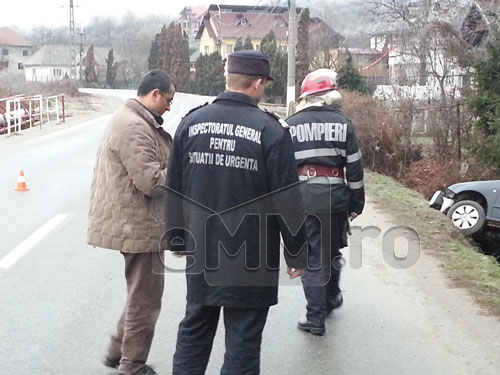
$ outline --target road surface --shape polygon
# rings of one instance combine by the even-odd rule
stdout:
[[[117,374],[99,364],[108,340],[124,304],[125,288],[122,257],[119,253],[86,246],[86,228],[91,176],[98,143],[107,120],[105,116],[89,122],[51,132],[40,131],[35,137],[0,138],[0,374],[57,374],[94,375]],[[353,223],[358,227],[378,226],[382,233],[375,239],[364,239],[362,251],[362,266],[358,267],[346,251],[347,265],[342,281],[345,303],[327,322],[327,335],[319,338],[297,330],[296,322],[304,313],[304,298],[299,282],[288,282],[283,278],[279,304],[271,309],[262,344],[262,374],[331,374],[342,375],[365,374],[498,374],[500,367],[500,324],[496,318],[486,316],[463,290],[453,288],[442,275],[438,263],[423,250],[416,265],[404,270],[392,268],[382,257],[381,238],[394,224],[369,201],[365,213]],[[185,305],[185,284],[183,273],[168,273],[164,303],[150,360],[160,374],[170,374],[178,323],[182,318]],[[165,129],[172,131],[187,110],[208,100],[203,97],[177,94],[171,112],[165,114]],[[218,374],[223,359],[224,345],[222,329],[217,336],[207,374]],[[14,192],[20,169],[25,171],[29,192]],[[123,99],[134,96],[133,91],[97,91]],[[405,247],[396,242],[400,253]]]

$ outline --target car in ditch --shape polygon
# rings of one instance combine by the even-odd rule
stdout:
[[[500,228],[500,180],[493,180],[491,181],[479,181],[458,183],[450,186],[444,191],[436,191],[429,202],[430,206],[441,211],[450,218],[454,226],[462,233],[471,235],[479,232],[487,228]]]

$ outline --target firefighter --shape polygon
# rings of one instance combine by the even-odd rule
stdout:
[[[308,74],[302,83],[301,90],[296,113],[286,120],[289,125],[298,167],[299,179],[304,182],[302,192],[305,209],[308,214],[306,225],[310,247],[308,266],[302,277],[303,287],[307,303],[307,311],[306,318],[299,321],[298,328],[316,335],[325,335],[325,318],[336,308],[342,306],[343,298],[339,284],[343,260],[340,249],[346,245],[346,232],[349,221],[361,214],[365,203],[362,154],[358,147],[355,130],[351,120],[342,113],[342,96],[337,90],[336,73],[329,69],[319,69]]]

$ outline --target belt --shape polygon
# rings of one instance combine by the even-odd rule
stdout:
[[[321,176],[334,177],[344,178],[344,172],[343,168],[339,167],[331,167],[319,165],[312,164],[309,164],[298,167],[298,174],[309,177]]]

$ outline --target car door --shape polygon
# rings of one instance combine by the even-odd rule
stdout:
[[[487,213],[487,218],[491,220],[500,221],[500,180],[497,180],[492,188],[491,192],[489,196],[487,196],[488,204],[491,208],[490,212]],[[494,201],[493,205],[490,206],[490,202]]]

